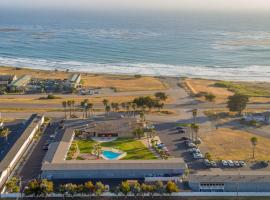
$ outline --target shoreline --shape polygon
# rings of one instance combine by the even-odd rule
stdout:
[[[97,75],[108,76],[127,77],[125,76],[133,77],[137,75],[144,77],[163,78],[180,78],[185,79],[183,78],[198,79],[207,80],[218,81],[222,81],[243,82],[247,82],[262,83],[266,82],[266,83],[270,82],[270,76],[252,76],[253,80],[249,79],[251,77],[235,76],[223,76],[223,78],[217,77],[213,77],[213,75],[192,75],[186,76],[168,75],[164,74],[160,75],[156,74],[131,73],[125,72],[94,72],[77,69],[71,69],[67,68],[65,69],[61,68],[56,70],[55,72],[56,69],[45,68],[39,69],[35,67],[23,66],[18,67],[16,66],[12,66],[0,65],[0,74],[2,74],[1,70],[2,66],[4,68],[10,68],[10,70],[13,70],[17,68],[19,69],[23,69],[31,71],[40,72],[48,72],[55,73],[53,72],[66,74],[79,73],[87,75],[95,76]]]

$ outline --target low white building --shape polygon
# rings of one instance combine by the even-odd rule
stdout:
[[[26,128],[17,140],[12,146],[2,160],[1,159],[0,166],[0,188],[2,188],[12,172],[14,170],[20,159],[26,151],[31,143],[33,138],[35,134],[43,123],[44,123],[44,116],[38,116],[37,114],[33,114],[28,120],[26,124]]]

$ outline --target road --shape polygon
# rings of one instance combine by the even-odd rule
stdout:
[[[32,150],[30,157],[27,159],[22,168],[23,169],[20,169],[18,174],[22,179],[23,186],[30,180],[36,178],[40,175],[41,171],[42,161],[46,153],[47,152],[41,148],[44,146],[44,145],[49,139],[50,134],[54,133],[55,129],[56,129],[58,125],[55,121],[51,123],[51,126],[46,127],[38,142],[34,147]]]

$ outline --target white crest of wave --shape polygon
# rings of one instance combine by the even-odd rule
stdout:
[[[4,66],[27,67],[35,69],[53,70],[57,69],[60,70],[64,70],[68,69],[71,71],[87,72],[94,73],[129,74],[137,74],[159,76],[166,76],[189,77],[194,77],[215,79],[226,80],[245,80],[262,81],[266,81],[270,82],[270,66],[259,66],[233,67],[211,66],[200,66],[170,65],[154,63],[125,63],[111,64],[91,63],[75,61],[53,61],[42,59],[16,58],[10,58],[0,57],[0,65]]]

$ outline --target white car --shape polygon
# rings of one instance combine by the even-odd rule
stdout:
[[[227,161],[229,166],[232,167],[234,167],[235,166],[233,161],[231,160],[229,160]]]
[[[191,148],[197,147],[196,146],[194,143],[190,142],[186,144],[188,145],[187,146]]]
[[[221,162],[223,166],[227,167],[228,166],[228,162],[226,160],[222,160]]]
[[[205,157],[203,155],[199,153],[200,154],[194,153],[193,156],[194,159],[203,159]]]
[[[240,165],[239,161],[233,161],[233,162],[236,167],[240,167]]]
[[[241,167],[246,166],[246,163],[243,161],[239,161],[239,163]]]

